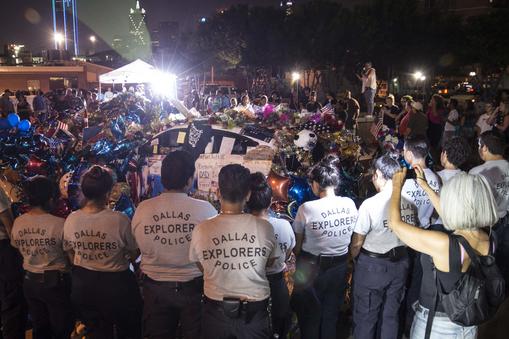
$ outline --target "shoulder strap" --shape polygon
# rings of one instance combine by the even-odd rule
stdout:
[[[435,283],[435,288],[433,298],[433,304],[432,309],[429,310],[426,326],[424,339],[430,339],[431,331],[434,318],[438,304],[439,298],[438,287],[439,289],[439,283],[437,275],[437,272],[431,257],[430,258],[430,259],[432,263],[432,269],[434,277]]]
[[[453,235],[459,242],[463,247],[467,253],[470,258],[471,262],[471,264],[477,267],[481,265],[479,257],[477,253],[475,253],[475,252],[466,239],[461,236],[455,235]]]
[[[456,236],[450,233],[449,238],[449,272],[461,272],[462,266],[461,253],[461,249],[459,245],[459,242]]]

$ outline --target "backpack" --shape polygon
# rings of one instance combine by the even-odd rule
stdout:
[[[433,308],[428,315],[425,338],[429,338],[433,320],[438,303],[440,303],[446,313],[452,322],[462,326],[471,326],[478,325],[490,319],[496,312],[498,308],[505,298],[505,281],[499,269],[491,252],[491,240],[490,243],[490,250],[487,256],[481,256],[477,255],[468,242],[463,237],[453,234],[449,236],[450,242],[456,241],[460,243],[470,258],[471,262],[470,266],[466,272],[464,272],[453,290],[449,293],[444,293],[435,269],[433,270],[436,284],[436,290],[435,303]]]

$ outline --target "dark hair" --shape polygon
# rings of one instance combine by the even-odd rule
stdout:
[[[340,161],[336,156],[332,155],[328,155],[319,163],[312,168],[309,175],[309,179],[313,181],[318,183],[321,189],[324,189],[328,187],[332,187],[336,188],[340,183],[340,173],[338,168]]]
[[[195,162],[192,156],[187,151],[175,151],[170,153],[163,159],[161,169],[161,182],[164,188],[168,190],[175,189],[183,189],[187,185],[189,178],[193,177],[195,172]]]
[[[400,165],[397,160],[394,159],[388,155],[383,155],[375,160],[373,164],[373,169],[378,170],[382,173],[383,178],[386,180],[392,179],[393,175],[400,169]]]
[[[81,181],[81,189],[83,194],[88,200],[99,201],[104,199],[108,193],[112,190],[113,184],[113,180],[111,172],[108,168],[97,165],[94,165],[83,174]]]
[[[450,106],[451,104],[455,107],[453,108],[457,108],[459,103],[458,104],[458,100],[457,99],[451,98],[449,101]]]
[[[424,136],[420,135],[415,135],[417,136],[410,136],[405,139],[404,148],[409,151],[417,158],[425,159],[428,154],[428,145],[427,140]]]
[[[51,210],[50,209],[51,200],[54,200],[58,198],[59,194],[56,183],[45,176],[39,175],[31,178],[26,182],[25,189],[25,194],[28,199],[29,205],[33,207],[40,207],[47,211]]]
[[[271,202],[272,194],[272,190],[265,177],[261,172],[257,172],[250,175],[250,190],[251,194],[247,204],[248,209],[255,212],[265,210],[270,206]]]
[[[239,202],[246,198],[250,190],[249,186],[250,182],[250,171],[245,167],[241,165],[237,164],[232,164],[223,167],[219,172],[218,181],[220,193],[223,199],[230,202],[235,203]]]
[[[506,145],[503,136],[499,132],[495,131],[486,131],[480,135],[479,140],[481,145],[487,147],[489,152],[495,155],[504,155]]]
[[[469,158],[471,153],[471,149],[469,144],[465,138],[459,137],[454,137],[444,142],[443,150],[446,154],[448,161],[456,167],[459,167],[465,163]]]
[[[434,94],[432,97],[432,99],[434,99],[436,105],[436,109],[444,109],[445,107],[445,102],[443,97],[437,94]]]

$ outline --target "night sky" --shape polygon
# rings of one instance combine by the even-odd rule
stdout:
[[[3,5],[0,14],[0,45],[12,42],[23,43],[35,52],[52,46],[51,0],[15,0]],[[108,48],[104,41],[110,43],[114,35],[125,35],[128,31],[128,18],[129,8],[135,6],[135,0],[78,0],[78,15],[80,19],[80,47],[82,52],[92,47],[88,39],[91,34],[96,35],[101,41],[96,45],[96,50],[106,49]],[[225,8],[236,3],[244,3],[260,5],[278,5],[280,0],[141,0],[142,7],[146,9],[149,29],[155,26],[161,21],[179,21],[182,29],[188,29],[193,27],[200,17],[208,15],[221,8]]]

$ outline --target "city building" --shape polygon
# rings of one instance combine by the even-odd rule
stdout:
[[[79,55],[79,39],[78,24],[79,26],[77,7],[77,0],[52,0],[52,12],[54,40],[54,47],[56,50],[61,49],[69,50],[75,55]]]
[[[33,61],[32,57],[32,53],[25,45],[21,44],[10,43],[4,46],[4,50],[5,62],[6,65],[14,66],[18,66],[23,65],[28,66],[32,65]]]
[[[293,0],[282,0],[280,3],[280,7],[285,11],[288,16],[292,14],[293,13],[293,9],[295,5],[295,1]]]
[[[146,24],[146,13],[145,9],[140,6],[139,0],[137,0],[135,8],[130,8],[129,19],[129,32],[131,36],[131,40],[134,46],[144,46],[149,44],[147,33]]]

